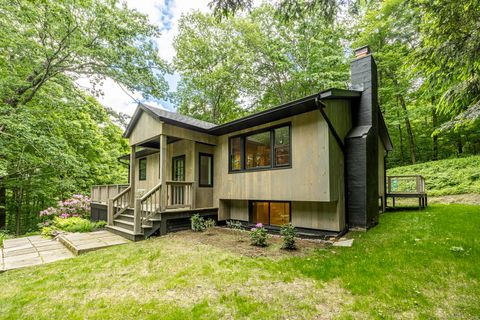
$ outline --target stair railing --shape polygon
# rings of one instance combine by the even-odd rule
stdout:
[[[141,226],[144,221],[148,221],[149,218],[153,216],[160,211],[161,205],[161,192],[162,184],[160,183],[153,188],[140,198],[137,198],[135,203],[134,218],[134,233],[141,233]]]
[[[125,189],[118,194],[112,198],[108,200],[107,217],[107,223],[109,226],[113,226],[113,222],[116,217],[128,209],[131,189],[130,185],[129,187]]]

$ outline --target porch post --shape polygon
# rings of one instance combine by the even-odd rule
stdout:
[[[159,162],[160,160],[159,167],[160,180],[161,184],[160,205],[160,210],[164,212],[167,205],[167,187],[166,183],[168,175],[167,160],[167,136],[162,134],[161,134],[159,138],[160,139]]]
[[[130,164],[129,173],[130,182],[129,180],[131,190],[130,191],[129,207],[133,209],[135,205],[135,201],[136,189],[135,182],[136,178],[135,174],[136,158],[135,160],[136,146],[132,144],[131,148],[130,159]]]

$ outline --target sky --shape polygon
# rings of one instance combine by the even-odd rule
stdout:
[[[159,56],[169,62],[172,62],[175,52],[173,45],[173,40],[178,32],[178,24],[179,20],[182,15],[194,10],[199,10],[203,12],[209,11],[208,4],[211,0],[127,0],[126,2],[129,7],[147,15],[151,23],[159,26],[161,30],[161,34],[160,38],[156,39],[159,50]],[[105,106],[110,107],[119,112],[126,113],[132,116],[137,104],[129,95],[124,92],[122,88],[111,79],[107,79],[104,83],[102,90],[104,95],[97,99]],[[152,105],[172,111],[176,109],[170,102],[164,101],[142,101]],[[173,74],[166,77],[171,91],[174,91],[180,78],[178,74]],[[80,86],[89,87],[88,79],[83,79],[78,82]],[[141,93],[129,93],[137,99],[141,100]]]

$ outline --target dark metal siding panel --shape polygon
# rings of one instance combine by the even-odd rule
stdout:
[[[362,88],[363,90],[353,121],[354,127],[363,126],[371,126],[366,135],[364,131],[361,135],[350,135],[346,142],[347,182],[347,194],[348,222],[350,227],[368,228],[374,225],[378,222],[378,132],[379,121],[377,70],[374,58],[370,55],[356,60],[351,63],[351,81],[353,86],[357,88]]]
[[[355,227],[366,228],[366,225],[367,192],[366,188],[367,172],[366,166],[367,158],[367,137],[361,137],[359,138],[348,138],[345,145],[346,149],[347,180],[347,210],[349,227]]]

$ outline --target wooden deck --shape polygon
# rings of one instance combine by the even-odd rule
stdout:
[[[395,202],[396,198],[418,199],[418,205],[419,209],[425,208],[428,204],[428,199],[427,194],[425,191],[425,180],[422,176],[418,175],[402,175],[400,176],[388,176],[387,179],[386,207],[388,207],[388,198],[392,198],[392,207],[395,207],[396,203]]]

